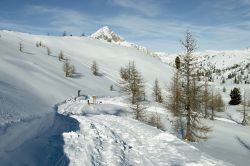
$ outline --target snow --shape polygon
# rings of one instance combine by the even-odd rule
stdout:
[[[145,55],[144,53],[134,49],[130,49],[113,44],[104,43],[97,40],[86,37],[63,37],[34,35],[11,31],[1,30],[0,47],[0,122],[0,155],[1,159],[0,164],[10,162],[10,151],[20,151],[21,145],[28,140],[34,138],[38,134],[51,127],[54,122],[53,118],[48,118],[48,121],[43,120],[48,116],[53,117],[54,111],[54,105],[72,96],[77,95],[77,90],[81,88],[83,94],[90,94],[100,96],[118,96],[118,91],[117,82],[119,82],[119,71],[120,67],[126,65],[130,60],[134,60],[138,68],[141,72],[147,84],[147,88],[149,92],[156,77],[163,83],[170,79],[172,71],[170,67],[156,59]],[[58,55],[61,51],[70,59],[70,63],[74,64],[77,72],[72,78],[65,78],[62,68],[63,62],[58,61]],[[95,59],[99,66],[101,76],[93,76],[90,70],[90,66]],[[22,154],[24,160],[32,160],[29,150]],[[18,51],[18,47],[21,41],[23,45],[23,52]],[[46,47],[50,47],[51,55],[47,55]],[[42,47],[36,47],[36,43],[42,41]],[[115,91],[109,91],[110,85],[114,85]],[[9,145],[14,142],[12,146]],[[165,71],[166,73],[160,72]]]
[[[217,120],[231,123],[235,123],[237,122],[224,118],[215,117],[214,119]]]
[[[207,124],[212,127],[213,131],[210,135],[210,138],[206,141],[193,144],[196,147],[201,151],[207,154],[238,166],[245,166],[249,165],[250,161],[249,155],[250,153],[250,136],[249,132],[250,130],[250,126],[248,126],[242,127],[241,125],[234,123],[225,122],[220,120],[217,120],[213,121],[207,121]]]
[[[204,68],[209,69],[210,66],[214,66],[217,69],[224,69],[229,68],[235,65],[246,65],[249,60],[250,50],[248,49],[244,49],[240,50],[230,50],[220,51],[208,50],[201,52],[195,52],[194,54],[197,59],[198,63],[203,65]],[[176,56],[180,55],[183,53],[177,54],[169,54],[162,52],[154,52],[155,56],[159,57],[159,59],[165,63],[173,65],[175,60]]]
[[[117,112],[108,112],[105,110],[111,110],[112,106],[114,110],[126,112],[126,107],[122,107],[117,109],[117,105],[98,104],[89,106],[86,101],[80,100],[76,101],[71,101],[59,106],[59,113],[68,115],[80,122],[80,130],[76,132],[63,133],[65,143],[64,148],[66,155],[69,157],[70,161],[69,165],[90,165],[94,163],[100,165],[144,165],[142,166],[151,165],[231,165],[229,164],[215,159],[205,154],[200,152],[197,148],[179,140],[179,139],[167,132],[164,132],[135,120],[128,117],[123,116],[127,114],[117,114]],[[101,99],[105,104],[105,99]]]
[[[13,111],[17,111],[17,107],[12,109],[8,108],[17,106],[20,108],[17,112],[25,119],[25,114],[22,110],[27,110],[37,112],[42,112],[39,110],[37,111],[33,108],[21,108],[30,106],[22,103],[27,102],[40,104],[39,101],[43,100],[41,104],[50,108],[54,104],[76,94],[77,89],[83,89],[82,93],[103,96],[112,96],[117,95],[117,91],[110,92],[109,87],[111,84],[115,85],[119,80],[119,71],[120,67],[126,65],[129,60],[134,60],[138,68],[142,73],[149,88],[153,84],[153,80],[158,76],[162,83],[167,81],[171,76],[171,68],[155,59],[151,57],[146,57],[144,53],[114,45],[104,43],[84,37],[64,37],[40,36],[8,31],[0,31],[1,35],[0,41],[1,59],[0,82],[2,98],[1,102],[5,102],[6,109],[1,108],[1,113],[4,114],[7,108],[10,118]],[[74,78],[65,78],[62,69],[63,63],[58,61],[57,56],[61,50],[70,60],[70,63],[74,64],[76,68],[77,74]],[[100,69],[101,77],[96,77],[92,75],[89,68],[93,60],[96,60]],[[52,52],[51,56],[46,55],[46,48],[42,47],[36,47],[35,44],[40,41],[44,45],[50,48]],[[24,49],[24,53],[18,52],[18,41],[22,41]],[[2,124],[9,123],[12,119],[5,118],[0,121]],[[17,104],[9,105],[8,101],[13,99],[14,96]],[[160,71],[166,71],[168,77],[163,77],[165,74]],[[36,109],[43,108],[36,106]],[[151,66],[151,68],[144,67]],[[17,117],[15,112],[15,118]],[[14,103],[10,101],[9,103]]]
[[[92,38],[107,42],[108,42],[122,46],[135,49],[147,54],[148,55],[154,55],[153,52],[149,51],[146,47],[138,45],[138,44],[133,43],[126,41],[121,37],[110,29],[110,27],[106,26],[104,26],[91,35],[89,36]]]
[[[171,128],[171,116],[162,105],[151,103],[146,110],[150,114],[158,113],[164,123],[166,133],[148,125],[132,119],[131,112],[124,96],[120,96],[118,87],[120,67],[126,65],[129,60],[134,60],[145,80],[147,93],[149,100],[153,83],[156,77],[164,89],[172,78],[173,69],[169,66],[173,65],[176,54],[152,53],[144,47],[126,41],[106,27],[91,37],[82,37],[70,36],[62,37],[34,35],[11,31],[1,30],[0,45],[0,165],[68,165],[77,165],[81,164],[90,165],[175,165],[231,165],[248,166],[250,162],[249,157],[250,141],[249,126],[241,126],[242,116],[242,106],[230,106],[226,103],[230,101],[229,92],[235,87],[239,87],[242,91],[249,88],[249,84],[233,84],[232,80],[226,80],[226,84],[221,84],[220,78],[216,79],[214,83],[210,83],[213,88],[221,93],[226,105],[225,112],[216,113],[215,121],[205,120],[206,124],[212,127],[213,131],[207,141],[192,144],[181,141],[173,135]],[[244,66],[249,63],[249,49],[244,50],[222,51],[207,51],[197,54],[199,63],[208,68],[214,66],[218,69],[225,69],[235,65]],[[72,78],[65,78],[62,68],[63,62],[58,61],[58,55],[61,51],[70,59],[70,63],[74,64],[77,72]],[[89,69],[94,59],[100,67],[100,76],[93,76]],[[92,94],[98,96],[97,101],[103,103],[88,106],[86,99],[91,99]],[[112,38],[111,43],[94,39],[103,34]],[[79,88],[84,95],[75,101],[70,98],[76,95]],[[238,69],[227,71],[221,75],[226,77],[231,72],[238,72]],[[47,55],[45,47],[51,48],[51,55]],[[18,51],[20,41],[23,45],[23,52]],[[36,43],[42,41],[43,47],[36,47]],[[109,90],[110,85],[114,85],[115,92]],[[222,87],[226,87],[226,93],[222,92]],[[59,114],[55,113],[58,107]]]
[[[98,30],[90,36],[90,37],[98,39],[107,40],[109,40],[115,42],[121,42],[125,40],[123,39],[111,30],[108,26],[106,26],[102,27],[102,28]]]

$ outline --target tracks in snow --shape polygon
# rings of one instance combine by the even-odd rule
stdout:
[[[70,164],[75,166],[80,165],[109,166],[128,166],[132,165],[143,166],[153,166],[157,165],[161,166],[170,165],[224,165],[224,163],[210,158],[210,157],[203,154],[196,148],[178,139],[174,136],[166,132],[164,132],[128,117],[114,116],[111,112],[107,113],[107,109],[111,109],[110,105],[91,105],[93,106],[84,105],[83,101],[78,103],[72,101],[60,106],[59,113],[70,116],[78,121],[80,126],[80,131],[63,133],[64,141],[64,152],[70,160]]]
[[[93,117],[77,116],[72,116],[80,122],[80,130],[77,134],[75,133],[64,133],[65,142],[68,142],[65,146],[65,150],[71,161],[71,165],[86,165],[103,166],[101,165],[110,166],[115,165],[125,166],[130,165],[129,155],[130,151],[130,147],[120,136],[107,126],[99,122]],[[73,150],[78,149],[76,154]],[[91,160],[88,161],[87,162],[86,158]]]

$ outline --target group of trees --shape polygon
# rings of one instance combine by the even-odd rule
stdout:
[[[70,60],[69,59],[65,57],[64,53],[61,51],[58,56],[59,61],[63,61],[64,62],[63,65],[63,70],[65,74],[65,77],[72,77],[75,73],[75,66],[72,64],[70,64]],[[99,69],[96,61],[93,61],[92,65],[91,66],[91,71],[93,75],[98,76],[99,74]],[[50,50],[49,49],[47,50],[48,54],[50,54]],[[113,91],[113,87],[112,85],[112,89]]]
[[[176,69],[169,90],[170,94],[168,97],[167,107],[172,113],[175,118],[174,122],[177,130],[183,139],[190,141],[197,141],[201,139],[207,139],[207,133],[212,129],[201,122],[201,118],[209,118],[214,119],[214,111],[222,111],[224,108],[224,104],[222,98],[220,94],[214,94],[213,90],[209,86],[207,80],[203,82],[198,82],[197,80],[198,74],[197,70],[199,69],[197,66],[195,57],[193,54],[197,47],[196,42],[191,33],[187,32],[184,39],[181,43],[184,49],[184,53],[176,57],[175,64]]]
[[[121,67],[120,72],[120,78],[121,76],[120,85],[120,92],[129,96],[129,99],[132,105],[131,104],[131,109],[134,110],[135,115],[135,119],[140,120],[144,117],[144,111],[146,108],[143,103],[144,101],[145,103],[145,88],[144,81],[141,74],[136,67],[135,62],[129,62],[125,67]]]
[[[41,40],[40,42],[36,42],[36,47],[45,47],[46,49],[47,55],[51,55],[51,51],[50,48],[42,44]]]
[[[195,60],[192,55],[196,48],[195,41],[192,37],[191,33],[188,32],[182,44],[186,53],[177,57],[175,61],[176,69],[169,90],[170,94],[167,99],[167,108],[172,112],[175,119],[175,124],[183,139],[190,141],[196,141],[207,138],[207,134],[211,129],[207,126],[201,123],[201,118],[209,118],[214,121],[215,112],[219,112],[224,111],[224,103],[220,94],[216,92],[209,86],[208,81],[198,82],[197,80]],[[131,109],[134,110],[135,115],[135,119],[143,120],[146,107],[145,90],[145,85],[141,74],[136,67],[135,62],[132,61],[120,69],[120,75],[121,79],[120,84],[120,92],[129,96],[129,99],[131,103]],[[158,80],[156,79],[154,84],[152,96],[154,101],[161,103],[163,102],[163,97],[161,88],[160,88]],[[230,94],[231,98],[230,104],[238,104],[241,100],[239,89],[235,88]],[[159,116],[151,116],[153,122],[159,121]],[[92,69],[94,75],[96,66],[97,66],[96,62],[93,62]],[[241,123],[245,123],[246,119]],[[113,86],[109,89],[112,90]]]
[[[229,103],[231,105],[237,105],[241,104],[243,107],[244,108],[240,111],[242,111],[243,117],[241,123],[244,126],[248,124],[247,116],[248,118],[248,116],[246,112],[247,111],[247,107],[249,107],[250,105],[250,101],[247,96],[246,93],[247,95],[246,89],[244,90],[243,99],[242,98],[241,93],[239,88],[235,88],[232,90],[231,91],[230,95],[231,99]]]
[[[153,92],[152,96],[153,96],[154,101],[157,102],[162,103],[163,101],[162,91],[160,86],[159,85],[158,79],[156,79],[154,83]]]
[[[22,52],[23,52],[23,45],[21,41],[19,44],[19,51]]]
[[[207,126],[201,123],[201,118],[209,118],[214,121],[215,112],[219,112],[224,111],[224,103],[222,97],[218,91],[214,93],[214,88],[210,87],[208,83],[209,79],[204,80],[196,79],[201,75],[199,71],[201,66],[197,67],[196,61],[193,54],[196,49],[196,43],[191,33],[187,32],[184,39],[181,43],[184,49],[184,53],[176,57],[175,62],[175,66],[176,70],[172,79],[170,88],[169,89],[170,95],[168,96],[167,107],[172,113],[174,117],[174,125],[179,133],[183,139],[190,141],[197,141],[201,139],[207,139],[207,134],[211,129]],[[243,101],[241,101],[240,89],[234,87],[230,94],[231,99],[229,103],[231,105],[237,105],[242,103],[243,107],[243,116],[242,125],[247,125],[247,118],[246,109],[249,103],[246,98],[245,92]],[[224,93],[226,90],[224,86],[223,91]],[[225,79],[223,79],[223,83],[225,83]],[[245,74],[242,71],[241,74]],[[237,79],[235,83],[238,81]]]
[[[61,61],[63,61],[63,70],[66,78],[67,77],[71,77],[75,74],[76,70],[75,72],[75,67],[74,65],[70,63],[70,59],[66,58],[63,52],[61,50],[58,56],[58,60]],[[46,50],[49,51],[50,53],[50,50]]]
[[[145,88],[144,81],[141,74],[136,67],[135,62],[133,61],[131,62],[129,62],[125,67],[121,67],[120,72],[121,82],[120,80],[121,88],[121,92],[126,94],[130,95],[130,100],[132,104],[136,104],[134,103],[139,102],[145,100]]]
[[[75,68],[73,64],[70,64],[69,59],[67,58],[65,58],[64,53],[63,55],[62,50],[59,54],[59,61],[63,61],[62,60],[64,61],[63,69],[65,73],[65,76],[68,77],[72,77],[75,72]],[[96,61],[93,61],[92,65],[91,66],[91,71],[93,75],[98,76],[99,74],[99,68]],[[110,89],[112,92],[114,88],[112,87],[114,86],[110,87]]]
[[[172,113],[174,117],[174,125],[183,139],[190,141],[198,141],[201,139],[207,139],[207,135],[212,129],[201,122],[201,118],[209,118],[213,120],[216,112],[224,111],[224,103],[219,92],[214,92],[213,88],[209,86],[208,80],[204,81],[197,81],[199,67],[196,65],[196,61],[193,55],[196,49],[196,42],[190,32],[187,32],[184,39],[181,43],[184,49],[184,54],[178,56],[175,61],[175,72],[169,88],[169,94],[166,99],[167,103],[166,102],[167,107]],[[121,79],[120,84],[120,89],[121,93],[128,95],[131,103],[131,109],[134,110],[135,118],[139,120],[143,118],[146,107],[145,100],[145,85],[141,73],[137,69],[134,62],[129,62],[128,64],[120,69],[120,75]],[[160,88],[158,80],[156,79],[154,84],[152,96],[155,102],[163,103],[163,97],[161,88]],[[159,116],[152,116],[151,119],[155,122],[159,121]]]
[[[201,123],[199,114],[201,111],[202,87],[201,83],[197,83],[196,78],[197,77],[196,72],[197,66],[196,68],[195,60],[193,54],[196,49],[196,42],[190,32],[187,32],[185,38],[181,43],[184,49],[184,54],[177,57],[175,62],[176,66],[176,70],[171,88],[170,98],[173,98],[169,102],[169,108],[177,118],[176,124],[177,123],[182,125],[176,125],[183,128],[180,128],[181,134],[183,138],[189,141],[196,141],[200,139],[207,139],[206,135],[210,130],[210,128],[206,126]]]
[[[63,36],[68,36],[68,35],[67,32],[68,31],[63,31],[62,36],[65,37]],[[81,35],[81,37],[85,36],[85,33],[81,33],[80,37]],[[69,35],[69,36],[73,36],[74,35]],[[49,37],[49,34],[48,35]]]
[[[163,128],[160,118],[160,116],[157,112],[150,115],[146,114],[145,110],[147,109],[148,102],[146,98],[145,85],[144,79],[143,78],[141,74],[137,68],[135,63],[134,61],[130,61],[127,65],[120,68],[120,78],[121,76],[120,85],[120,92],[123,94],[127,95],[130,102],[130,107],[132,111],[133,109],[135,119],[142,121],[143,121],[158,128]],[[162,91],[160,86],[158,80],[156,79],[154,84],[152,96],[154,101],[157,102],[162,103],[163,101]]]

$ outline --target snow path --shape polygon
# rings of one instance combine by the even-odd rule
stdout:
[[[161,131],[155,128],[125,116],[114,116],[118,113],[114,110],[120,111],[118,107],[106,104],[86,105],[86,101],[70,101],[60,106],[58,110],[59,114],[69,115],[80,123],[80,130],[75,132],[63,133],[65,145],[64,146],[64,150],[70,161],[69,165],[107,165],[111,166],[120,165],[225,165],[225,163],[214,159],[202,153],[194,147],[180,140],[174,136],[166,132]]]

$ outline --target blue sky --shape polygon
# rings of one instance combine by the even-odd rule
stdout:
[[[69,34],[78,35],[84,32],[88,35],[94,32],[101,27],[107,25],[116,32],[128,41],[137,43],[147,47],[153,51],[163,51],[171,53],[181,52],[181,48],[179,42],[182,38],[184,33],[187,29],[191,31],[197,40],[200,51],[212,49],[214,50],[237,49],[245,48],[250,46],[250,0],[0,0],[0,28],[33,33],[38,34],[43,34],[60,35],[65,29]]]

